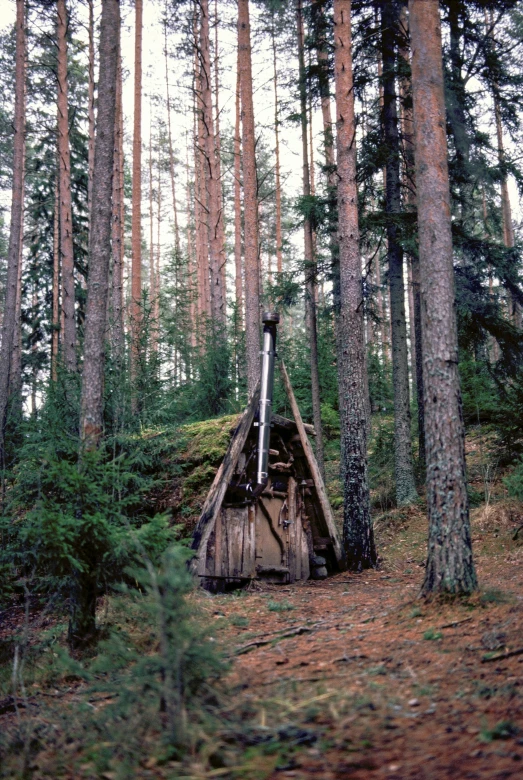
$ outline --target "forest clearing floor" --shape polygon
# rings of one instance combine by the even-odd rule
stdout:
[[[62,673],[33,684],[28,680],[26,704],[20,699],[21,716],[16,715],[9,697],[0,702],[0,736],[27,724],[32,757],[24,773],[16,771],[16,749],[10,764],[0,768],[1,777],[125,780],[130,777],[241,780],[320,779],[325,780],[388,778],[431,780],[471,778],[523,778],[523,532],[515,533],[523,521],[521,504],[502,501],[472,511],[472,523],[475,557],[481,589],[470,598],[428,602],[419,599],[426,545],[426,517],[422,506],[388,512],[375,522],[381,568],[359,574],[341,573],[327,579],[284,586],[258,585],[222,596],[198,591],[191,597],[217,643],[225,649],[231,663],[227,676],[219,683],[215,725],[201,731],[184,761],[162,759],[157,734],[139,745],[137,765],[127,772],[120,762],[117,748],[127,732],[97,732],[88,739],[85,718],[118,697],[118,690],[97,694],[79,678]],[[57,646],[65,643],[65,626],[36,612],[30,616],[30,631],[40,636],[50,624]],[[0,639],[22,628],[25,610],[21,605],[4,614]],[[28,746],[19,741],[20,756]]]
[[[480,592],[471,598],[427,603],[418,598],[423,573],[426,539],[426,518],[419,508],[392,511],[387,517],[393,526],[377,528],[383,560],[379,570],[355,574],[342,573],[326,580],[208,599],[206,611],[217,623],[227,620],[227,641],[236,643],[235,658],[229,680],[235,692],[230,701],[232,710],[244,709],[246,722],[257,724],[245,733],[246,749],[242,768],[229,773],[225,767],[218,776],[244,778],[320,778],[324,780],[380,778],[486,778],[523,778],[523,545],[513,538],[518,511],[501,504],[473,511],[473,531]]]

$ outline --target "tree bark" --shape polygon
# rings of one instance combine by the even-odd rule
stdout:
[[[245,287],[245,320],[248,393],[251,397],[257,386],[260,375],[260,273],[258,251],[257,184],[252,77],[249,8],[249,0],[238,0],[238,52],[240,67],[242,130],[244,212],[244,242],[245,278],[249,280]]]
[[[195,54],[197,109],[197,130],[195,150],[195,166],[197,170],[196,178],[197,196],[197,237],[198,259],[198,270],[200,281],[200,293],[201,313],[207,322],[211,316],[209,253],[208,204],[207,171],[204,152],[205,144],[205,135],[203,115],[201,108],[202,79],[200,63],[197,50]]]
[[[131,278],[131,374],[136,378],[138,366],[141,336],[142,310],[141,306],[142,288],[141,223],[141,204],[142,194],[141,171],[142,146],[141,129],[142,103],[142,44],[143,22],[143,0],[135,0],[135,52],[134,75],[134,116],[133,139],[132,190],[132,208],[131,243],[132,255]],[[133,405],[135,412],[137,408],[137,400],[133,399]]]
[[[316,282],[317,269],[314,251],[313,231],[310,219],[307,216],[304,220],[304,242],[306,313],[309,339],[313,422],[316,432],[316,457],[323,480],[325,478],[324,454],[318,362],[317,322],[316,301],[317,297]],[[305,75],[304,44],[303,11],[302,0],[296,0],[296,12],[299,70],[300,92],[301,129],[302,137],[302,175],[304,199],[311,200],[311,183],[308,150],[308,136],[307,103]]]
[[[57,171],[55,185],[55,196],[53,222],[53,269],[52,292],[52,331],[51,354],[51,377],[53,382],[57,382],[57,371],[59,351],[60,318],[59,303],[60,266],[59,247],[59,190],[58,167]]]
[[[427,494],[429,525],[428,556],[422,594],[428,595],[439,592],[466,593],[473,591],[477,585],[472,553],[465,469],[464,434],[458,364],[450,200],[445,123],[445,110],[439,6],[438,0],[409,1],[409,10],[412,52],[412,82],[421,288],[423,368],[425,399]]]
[[[283,271],[283,249],[282,226],[281,172],[280,167],[279,113],[278,88],[277,54],[276,41],[274,26],[274,13],[272,17],[271,37],[273,56],[274,107],[275,156],[275,227],[276,249],[277,271],[280,275]]]
[[[166,88],[168,131],[169,159],[169,168],[171,183],[171,187],[173,206],[174,237],[175,239],[175,250],[177,262],[180,262],[181,255],[180,240],[180,235],[178,219],[178,212],[176,194],[176,183],[174,153],[172,139],[169,75],[167,39],[167,25],[165,21],[164,25],[165,67]]]
[[[68,97],[67,29],[68,19],[65,0],[57,0],[58,85],[58,135],[60,178],[60,245],[62,260],[62,302],[64,330],[62,347],[64,363],[67,370],[75,371],[77,365],[76,346],[75,299],[74,256],[73,245],[70,152]]]
[[[112,237],[112,256],[113,260],[112,279],[112,346],[117,365],[121,367],[124,351],[123,295],[124,243],[124,166],[123,143],[122,69],[121,51],[119,50],[118,54],[115,103],[115,128],[114,151]]]
[[[500,106],[499,85],[494,82],[492,91],[493,97],[497,144],[498,160],[502,173],[501,184],[501,207],[503,242],[506,248],[514,248],[515,241],[514,230],[509,192],[507,175],[505,169],[506,160],[503,136],[503,130]],[[510,319],[516,327],[521,328],[521,307],[508,290],[507,299]],[[493,14],[492,9],[489,13],[485,10],[487,30],[492,30],[494,26]],[[494,45],[494,37],[491,31],[490,38]]]
[[[223,336],[226,323],[226,305],[223,273],[225,262],[224,234],[222,221],[223,215],[221,205],[221,183],[219,174],[212,101],[212,77],[210,55],[209,9],[208,0],[200,0],[200,51],[202,88],[200,97],[204,136],[204,161],[206,168],[206,178],[208,193],[208,225],[211,313],[213,328]]]
[[[395,79],[396,65],[396,45],[399,28],[399,1],[382,2],[381,27],[383,74],[383,127],[386,150],[386,193],[388,274],[391,306],[391,338],[394,405],[394,449],[396,496],[398,506],[410,504],[417,500],[412,454],[406,317],[405,304],[403,251],[400,239],[398,221],[402,211],[400,173],[400,144],[398,128],[397,101]]]
[[[226,262],[227,258],[225,248],[226,243],[225,230],[225,216],[221,167],[221,147],[220,124],[219,89],[219,35],[218,0],[214,0],[214,74],[215,96],[215,140],[216,162],[217,178],[220,183],[219,190],[219,209],[222,216],[218,226],[219,242],[224,249],[224,261],[222,265],[222,283],[225,301],[227,296],[226,275]]]
[[[236,305],[236,312],[238,327],[240,331],[243,326],[243,284],[242,263],[241,186],[241,110],[240,87],[240,64],[238,57],[237,71],[235,115],[234,156],[234,213],[235,217],[234,224],[235,289]]]
[[[89,268],[82,382],[80,428],[83,447],[92,449],[98,445],[103,431],[103,401],[105,346],[111,246],[112,188],[114,167],[117,69],[119,46],[120,14],[119,0],[103,0],[100,33],[100,71],[98,101],[98,115],[93,176],[93,205],[91,217],[91,233],[89,249]]]
[[[418,457],[420,474],[425,478],[425,433],[424,410],[423,367],[421,324],[421,310],[419,260],[419,253],[415,250],[409,254],[411,279],[412,307],[410,327],[413,362],[412,374],[415,378],[418,420]],[[405,193],[405,207],[407,211],[416,212],[416,188],[413,131],[412,86],[410,77],[404,76],[401,80],[400,85],[402,105],[402,123],[403,151],[405,171],[404,187]],[[407,11],[408,0],[402,0],[401,18],[401,40],[398,53],[403,59],[408,70],[410,70],[410,60],[408,44],[409,34],[409,27]]]
[[[0,469],[5,466],[5,431],[9,399],[9,386],[12,348],[15,336],[16,301],[20,256],[20,244],[22,233],[23,203],[23,179],[25,136],[25,68],[26,46],[25,23],[25,0],[16,0],[15,100],[13,155],[13,167],[11,215],[7,262],[7,271],[0,354]]]
[[[92,183],[94,159],[95,125],[95,58],[94,35],[94,0],[88,0],[88,107],[88,213],[90,218],[92,199]]]
[[[352,73],[351,0],[334,0],[335,75],[336,91],[338,196],[340,287],[341,294],[339,332],[340,343],[338,372],[342,444],[341,451],[341,467],[344,485],[343,545],[348,567],[356,571],[375,566],[377,559],[371,520],[367,460],[367,446],[368,414],[362,276],[359,240],[353,77]]]

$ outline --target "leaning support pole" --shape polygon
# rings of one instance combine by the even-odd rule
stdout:
[[[313,477],[319,501],[322,509],[332,545],[340,571],[346,568],[342,547],[340,544],[333,517],[330,505],[326,492],[324,483],[315,456],[308,438],[306,432],[299,409],[286,368],[283,361],[280,361],[280,372],[289,401],[306,459]]]

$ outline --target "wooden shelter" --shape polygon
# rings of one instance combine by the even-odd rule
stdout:
[[[213,481],[193,536],[192,546],[196,553],[192,568],[208,590],[224,590],[257,579],[278,583],[288,583],[314,576],[320,577],[343,568],[343,555],[324,485],[307,433],[314,433],[312,426],[305,426],[302,421],[287,373],[282,362],[281,373],[294,416],[294,421],[272,414],[267,484],[259,496],[250,496],[245,487],[254,480],[258,434],[256,417],[259,401],[259,392],[254,394],[232,437],[226,454]]]

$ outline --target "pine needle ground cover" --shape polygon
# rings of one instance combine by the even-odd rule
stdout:
[[[344,573],[323,582],[280,587],[268,586],[216,597],[193,589],[184,576],[183,548],[152,572],[138,566],[124,590],[99,598],[97,614],[101,632],[97,645],[72,653],[67,648],[67,623],[50,604],[44,609],[36,596],[14,598],[1,614],[0,776],[42,778],[224,778],[232,780],[276,780],[280,778],[422,778],[519,778],[523,759],[523,600],[522,503],[508,495],[500,468],[489,482],[490,502],[481,501],[472,514],[473,542],[482,591],[468,599],[427,602],[418,599],[426,551],[426,519],[423,504],[406,509],[375,510],[374,518],[381,568],[358,575]],[[158,446],[165,460],[163,473],[192,503],[194,514],[206,490],[185,492],[184,476],[206,461],[217,467],[237,418],[227,418],[181,429],[178,448],[160,445],[158,432],[145,434],[150,446]],[[486,466],[497,461],[487,431],[476,431],[467,439],[470,479],[478,493],[484,490]],[[150,495],[148,506],[156,507],[157,495]],[[327,465],[335,483],[335,462]]]

